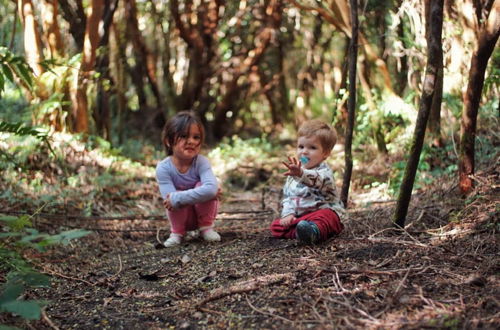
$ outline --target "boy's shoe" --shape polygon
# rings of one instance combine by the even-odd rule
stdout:
[[[205,241],[213,242],[220,241],[221,239],[220,235],[214,230],[210,228],[211,229],[209,229],[202,231],[202,236]]]
[[[314,223],[304,220],[302,220],[297,224],[296,229],[296,236],[298,240],[302,243],[307,244],[314,244],[318,242],[320,238],[320,232],[318,226]]]
[[[171,247],[175,246],[180,245],[180,244],[182,240],[182,236],[178,234],[171,233],[170,236],[163,244],[166,247]]]

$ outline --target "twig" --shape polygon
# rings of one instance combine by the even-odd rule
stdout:
[[[156,234],[156,239],[159,244],[163,245],[163,244],[160,239],[159,236],[160,230],[162,229],[158,228]]]
[[[53,329],[55,330],[59,330],[59,327],[58,327],[50,320],[45,311],[45,309],[44,307],[41,311],[42,320],[49,326]]]
[[[82,282],[91,286],[95,286],[96,284],[97,283],[92,283],[88,281],[82,279],[69,276],[58,273],[54,271],[43,268],[42,271],[42,273],[60,277],[71,280]]]
[[[113,275],[109,278],[116,278],[121,272],[123,267],[121,257],[122,256],[118,255],[119,263],[119,268],[116,274]]]
[[[222,312],[213,310],[203,307],[198,307],[199,310],[204,312],[207,313],[215,314],[223,316],[226,316],[226,314]]]
[[[382,271],[367,269],[353,270],[349,270],[337,271],[335,268],[335,271],[328,269],[322,269],[322,271],[330,273],[334,273],[338,276],[339,272],[341,274],[364,274],[385,275],[393,275],[397,273],[406,272],[410,270],[420,270],[424,269],[424,267],[419,267],[417,268],[412,268],[398,269]],[[425,267],[425,268],[429,268],[430,267]]]
[[[428,248],[429,246],[424,244],[417,241],[416,243],[399,240],[395,240],[378,238],[376,239],[372,238],[368,238],[369,241],[374,242],[384,243],[395,244],[405,245],[422,247],[424,248]]]
[[[286,273],[284,274],[274,274],[262,276],[255,279],[245,281],[237,283],[232,286],[219,288],[212,290],[209,296],[201,300],[195,304],[195,307],[198,308],[208,302],[219,299],[232,294],[248,292],[257,290],[263,286],[267,286],[295,277],[290,273]]]
[[[395,291],[393,295],[394,298],[398,295],[399,291],[400,291],[403,284],[406,280],[408,276],[408,275],[410,272],[411,268],[408,268],[408,269],[403,278],[398,285],[398,286]]]
[[[261,314],[273,317],[281,320],[287,322],[293,323],[294,322],[284,317],[266,312],[258,309],[254,306],[253,306],[249,300],[248,295],[245,295],[246,300],[249,306],[255,311]]]

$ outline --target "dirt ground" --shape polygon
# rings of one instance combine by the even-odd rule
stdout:
[[[398,232],[391,227],[391,217],[395,204],[390,201],[350,209],[350,218],[345,220],[345,231],[338,236],[316,246],[303,246],[292,240],[271,239],[268,229],[270,221],[274,218],[279,198],[278,190],[233,193],[225,198],[216,226],[222,237],[222,242],[209,244],[195,237],[176,248],[164,248],[159,243],[168,236],[166,220],[101,219],[71,220],[72,226],[98,229],[91,234],[63,248],[57,248],[36,257],[36,268],[52,277],[52,288],[29,291],[25,298],[49,300],[41,320],[28,322],[5,314],[0,315],[0,324],[9,324],[32,329],[221,329],[302,329],[349,328],[372,329],[500,329],[499,226],[499,174],[496,166],[477,175],[477,188],[473,195],[464,200],[457,194],[455,182],[436,184],[432,190],[413,197],[405,232]]]

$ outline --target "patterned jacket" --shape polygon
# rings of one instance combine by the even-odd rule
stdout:
[[[288,176],[283,189],[284,199],[283,197],[281,216],[282,218],[288,215],[292,214],[298,217],[306,213],[309,213],[320,209],[329,208],[336,212],[341,219],[345,214],[343,204],[340,200],[335,187],[335,183],[332,169],[326,163],[322,162],[313,169],[303,169],[303,173],[301,177]]]

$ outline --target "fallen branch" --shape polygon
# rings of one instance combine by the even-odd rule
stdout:
[[[234,294],[239,293],[249,292],[257,290],[262,287],[272,285],[288,279],[293,279],[294,275],[290,273],[286,273],[284,274],[274,274],[262,276],[255,279],[240,282],[233,285],[229,287],[224,287],[215,289],[210,292],[209,296],[203,299],[194,305],[198,309],[202,306],[208,302],[219,299],[226,296]]]

